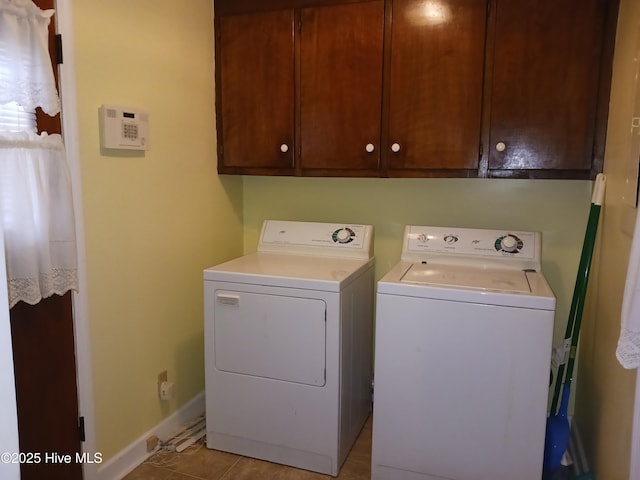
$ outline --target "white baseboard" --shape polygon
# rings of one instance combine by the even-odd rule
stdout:
[[[99,467],[97,476],[98,480],[120,480],[147,459],[150,455],[146,449],[146,441],[148,437],[155,435],[164,440],[198,416],[204,413],[205,409],[205,396],[203,391],[187,403],[156,426],[142,435],[130,445],[111,458]]]

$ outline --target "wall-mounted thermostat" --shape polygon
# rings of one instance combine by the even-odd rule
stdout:
[[[100,116],[101,142],[101,147],[109,149],[146,150],[149,148],[149,132],[148,113],[141,110],[108,105],[102,105],[99,110]]]

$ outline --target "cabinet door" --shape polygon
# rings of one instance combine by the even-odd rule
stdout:
[[[303,9],[301,13],[300,54],[300,141],[301,145],[300,164],[303,174],[316,175],[378,175],[380,141],[384,17],[384,1],[363,2]]]
[[[490,133],[488,149],[489,176],[559,176],[559,170],[566,170],[569,177],[578,178],[580,171],[590,174],[593,154],[598,98],[598,89],[606,2],[601,0],[497,0],[492,84],[490,102]]]
[[[385,109],[388,113],[388,137],[385,136],[384,154],[388,160],[386,164],[390,176],[448,175],[453,176],[476,176],[478,167],[480,135],[484,52],[487,6],[484,0],[445,0],[441,1],[407,0],[393,0],[391,35],[389,93],[385,100]]]
[[[294,14],[292,9],[246,14],[221,16],[218,20],[216,48],[217,62],[217,76],[218,172],[223,173],[292,173],[294,157]]]

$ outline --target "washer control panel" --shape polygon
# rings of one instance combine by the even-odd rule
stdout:
[[[475,258],[483,261],[510,262],[527,268],[538,269],[540,261],[541,241],[541,234],[537,232],[495,230],[430,226],[405,226],[402,259],[416,261],[445,261],[449,257],[459,259],[458,263],[463,263],[464,258],[470,261]]]
[[[371,256],[373,241],[373,227],[368,225],[323,223],[267,220],[263,224],[258,250],[264,252],[275,252],[325,255],[336,256]]]

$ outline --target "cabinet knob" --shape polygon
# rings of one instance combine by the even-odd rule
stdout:
[[[283,143],[284,144],[281,144],[280,148],[281,152],[285,153],[287,152],[289,148],[288,145]]]
[[[396,153],[400,151],[400,145],[397,143],[393,143],[391,146],[391,150]]]
[[[495,147],[498,152],[503,152],[506,148],[506,144],[503,142],[498,142]]]
[[[370,143],[368,143],[365,148],[366,152],[370,153],[374,151],[375,149],[374,145]]]

